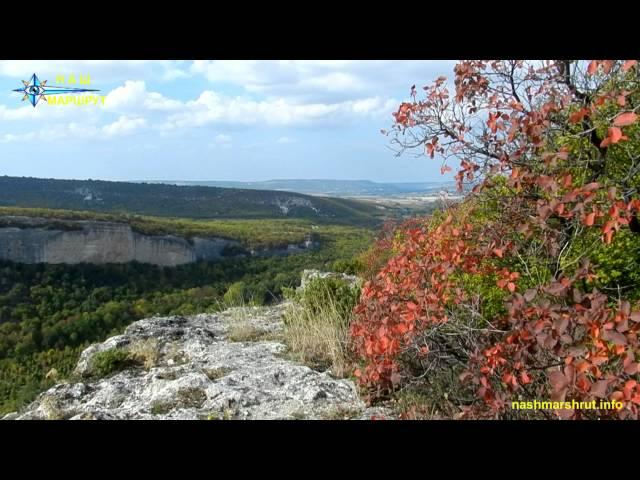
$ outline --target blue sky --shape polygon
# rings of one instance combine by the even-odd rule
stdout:
[[[408,154],[398,159],[389,148],[389,141],[379,131],[392,125],[392,115],[400,102],[408,99],[411,84],[425,85],[442,75],[452,78],[454,61],[0,61],[0,175],[87,179],[126,180],[225,180],[254,181],[289,178],[365,179],[386,182],[448,180],[441,175],[439,161]],[[34,108],[11,90],[21,87],[21,80],[27,80],[34,73],[52,85],[58,75],[91,75],[91,88],[98,88],[106,98],[103,106],[54,106],[41,103]]]

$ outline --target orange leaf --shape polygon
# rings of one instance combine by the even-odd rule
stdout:
[[[622,68],[625,72],[637,64],[637,61],[635,60],[628,60],[626,61],[625,61]]]
[[[587,371],[590,366],[589,362],[582,360],[576,364],[576,370],[578,373],[582,373],[586,371]]]
[[[581,121],[588,113],[587,109],[584,108],[577,111],[570,115],[569,120],[570,123],[577,123]]]
[[[623,132],[617,127],[615,126],[608,129],[608,136],[601,142],[600,146],[605,147],[611,144],[616,144],[621,140],[625,140],[629,139],[621,133]]]
[[[591,75],[595,74],[597,71],[599,62],[596,60],[594,60],[589,63],[587,71],[588,74]]]
[[[583,223],[587,226],[591,226],[594,224],[595,218],[595,212],[592,212],[587,215],[586,216]]]
[[[503,258],[503,250],[497,248],[493,250],[493,253],[500,258]]]
[[[618,127],[627,126],[632,124],[636,121],[638,117],[635,113],[631,112],[628,112],[621,114],[615,118],[614,123],[614,125]]]

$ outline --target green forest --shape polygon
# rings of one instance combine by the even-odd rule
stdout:
[[[0,206],[82,210],[97,212],[208,219],[246,219],[301,218],[323,223],[369,226],[378,224],[386,214],[371,203],[347,199],[312,196],[288,192],[226,188],[86,180],[63,180],[0,176]]]
[[[0,414],[14,411],[33,399],[41,391],[67,377],[73,369],[82,350],[90,344],[122,332],[125,327],[136,320],[157,315],[183,315],[214,311],[227,307],[230,300],[256,304],[266,304],[280,299],[283,288],[299,285],[301,270],[308,268],[349,270],[352,260],[372,243],[374,235],[369,229],[327,225],[316,229],[321,246],[318,250],[281,257],[231,259],[216,263],[197,263],[170,268],[135,263],[115,265],[29,265],[0,261]],[[229,229],[240,224],[231,221]]]
[[[217,237],[236,240],[246,247],[253,248],[269,248],[301,243],[309,236],[319,239],[325,236],[331,237],[343,235],[358,235],[362,228],[344,225],[316,224],[309,220],[272,218],[266,219],[203,219],[158,217],[129,214],[110,214],[85,211],[61,210],[42,208],[0,207],[0,227],[29,227],[28,220],[21,217],[34,217],[47,219],[46,229],[68,230],[80,228],[72,221],[97,221],[126,223],[136,232],[148,235],[177,235],[189,239],[195,237]]]

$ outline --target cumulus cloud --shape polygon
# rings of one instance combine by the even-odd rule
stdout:
[[[118,120],[102,127],[102,131],[106,134],[110,136],[126,134],[129,134],[145,126],[147,122],[144,118],[133,118],[125,116],[121,116]]]
[[[101,72],[113,71],[127,74],[128,79],[107,93],[104,106],[93,108],[39,106],[35,109],[28,105],[11,107],[0,105],[0,122],[29,122],[32,129],[39,128],[49,133],[38,134],[38,138],[57,139],[69,135],[71,124],[85,129],[85,136],[110,137],[133,133],[147,127],[163,135],[179,136],[194,128],[213,126],[246,127],[298,127],[346,125],[371,120],[385,127],[391,120],[391,112],[395,111],[402,97],[409,94],[410,83],[425,84],[453,67],[454,62],[396,61],[223,61],[35,61],[0,61],[0,75],[20,76],[23,71],[65,70],[91,74],[93,80]],[[151,76],[157,81],[202,76],[215,84],[190,100],[172,98],[171,90],[151,91],[146,80]],[[276,140],[280,144],[290,143],[287,136]],[[7,129],[2,133],[13,135],[19,133]],[[20,137],[8,137],[10,142]],[[159,78],[154,72],[163,73]]]
[[[268,60],[248,61],[218,60],[216,61],[195,61],[191,66],[191,72],[202,75],[211,82],[232,84],[243,88],[248,92],[257,93],[270,97],[277,97],[311,101],[333,102],[385,94],[391,96],[409,93],[410,86],[414,83],[418,85],[429,83],[434,78],[447,72],[451,74],[455,61],[382,61],[378,60],[296,61],[274,61]]]
[[[390,113],[397,102],[393,100],[385,100],[379,97],[335,103],[296,103],[283,99],[255,100],[248,97],[229,97],[210,90],[202,93],[198,99],[185,103],[181,109],[175,113],[168,116],[164,128],[169,129],[199,127],[210,124],[221,123],[236,125],[268,125],[272,126],[291,125],[309,125],[316,121],[323,122],[338,122],[346,120],[354,115],[377,116]]]
[[[148,92],[145,81],[138,81],[126,80],[124,85],[116,88],[107,94],[105,101],[105,106],[107,110],[114,111],[128,111],[145,109],[166,111],[180,109],[184,103],[168,98],[157,92]]]

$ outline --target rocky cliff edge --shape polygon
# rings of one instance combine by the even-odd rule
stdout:
[[[282,315],[287,304],[271,307],[235,308],[216,314],[203,314],[186,317],[177,316],[150,318],[133,323],[121,334],[84,350],[70,380],[55,386],[43,393],[23,411],[6,415],[3,419],[210,419],[358,419],[391,418],[388,411],[378,408],[366,408],[351,380],[334,378],[327,372],[319,372],[286,359],[286,347],[279,339],[283,328]]]

